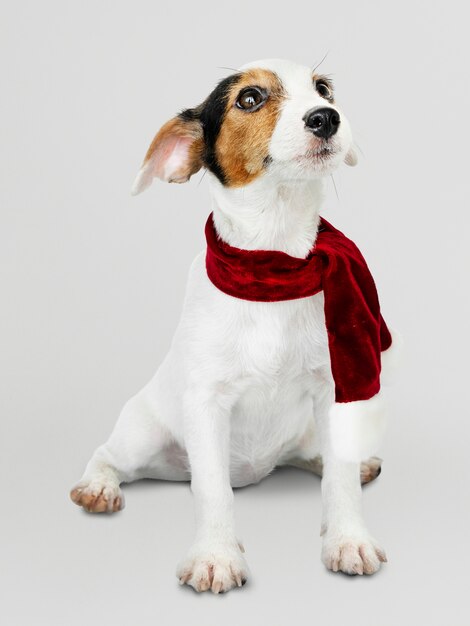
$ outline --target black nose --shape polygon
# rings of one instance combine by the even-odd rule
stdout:
[[[326,108],[318,108],[308,111],[305,115],[303,119],[307,128],[311,130],[313,134],[320,138],[327,139],[336,133],[340,124],[340,115],[335,109],[324,107]]]

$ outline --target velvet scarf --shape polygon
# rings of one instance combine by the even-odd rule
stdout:
[[[312,296],[323,290],[325,316],[336,401],[341,403],[369,399],[378,393],[380,386],[381,352],[389,348],[392,342],[390,333],[382,317],[375,283],[364,258],[355,244],[326,220],[321,218],[317,238],[307,258],[298,258],[279,251],[245,250],[230,246],[217,235],[211,213],[206,223],[205,232],[207,242],[206,267],[209,279],[222,292],[236,298],[253,301],[270,302],[296,299]]]

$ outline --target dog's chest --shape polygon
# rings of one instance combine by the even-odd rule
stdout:
[[[315,377],[315,370],[324,365],[327,358],[326,332],[324,324],[323,299],[315,297],[287,302],[270,303],[259,307],[247,306],[250,311],[249,320],[245,319],[238,332],[235,349],[240,365],[240,394],[232,412],[231,443],[231,471],[233,484],[240,485],[255,482],[266,475],[282,460],[294,456],[301,440],[312,427],[313,415],[312,397],[318,382]]]
[[[239,364],[245,376],[259,377],[264,380],[275,379],[280,382],[313,370],[325,362],[327,356],[326,345],[326,332],[324,318],[322,293],[312,297],[282,302],[265,303],[240,301],[238,309],[233,315],[238,320],[232,327],[227,348],[237,355]]]
[[[184,312],[177,339],[180,353],[190,372],[192,380],[198,380],[202,386],[208,381],[217,381],[231,388],[241,386],[245,388],[254,385],[268,389],[279,388],[285,390],[288,385],[322,367],[329,364],[328,342],[325,321],[323,291],[309,297],[273,302],[255,302],[229,296],[215,287],[208,278],[205,268],[204,257],[201,253],[196,259],[191,272]]]
[[[214,287],[198,262],[192,277],[180,335],[179,352],[184,358],[193,379],[197,379],[199,386],[211,385],[227,394],[227,401],[231,403],[231,466],[232,484],[241,485],[256,481],[270,472],[275,465],[293,456],[312,429],[313,415],[313,395],[321,382],[322,372],[329,362],[323,293],[311,297],[279,302],[253,302],[228,296]]]
[[[182,322],[181,335],[186,359],[189,352],[198,363],[199,369],[205,377],[230,381],[240,378],[254,377],[267,382],[271,379],[289,378],[311,371],[328,362],[329,358],[324,313],[324,298],[322,292],[310,297],[274,302],[254,302],[229,296],[219,290],[210,282],[205,270],[204,258],[201,254],[194,263]]]

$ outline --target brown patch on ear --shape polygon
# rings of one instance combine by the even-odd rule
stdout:
[[[181,165],[173,172],[172,177],[168,179],[168,182],[184,182],[187,180],[202,167],[202,160],[203,138],[202,129],[200,123],[194,120],[186,121],[178,116],[169,121],[162,127],[153,140],[148,149],[144,159],[144,164],[158,154],[159,159],[165,161],[170,157],[175,146],[179,141],[188,142],[187,151],[187,157]]]
[[[202,167],[203,163],[202,157],[204,144],[202,126],[198,119],[185,119],[181,114],[166,123],[159,131],[148,148],[143,164],[134,184],[133,194],[137,194],[146,189],[151,183],[155,176],[167,182],[185,182]]]
[[[236,187],[245,185],[251,182],[262,174],[269,159],[269,145],[273,131],[279,116],[281,104],[284,96],[282,84],[276,74],[268,70],[254,69],[244,73],[241,78],[230,90],[228,96],[225,116],[215,146],[216,155],[228,186]],[[268,93],[268,98],[265,104],[258,110],[250,112],[239,109],[234,105],[238,95],[242,89],[249,86],[256,86],[265,89]]]

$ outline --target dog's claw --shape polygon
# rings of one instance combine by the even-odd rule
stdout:
[[[199,592],[210,590],[217,595],[243,585],[248,573],[247,565],[237,542],[219,545],[204,544],[194,546],[188,557],[180,566],[178,570],[178,577],[181,584],[187,584]]]
[[[222,591],[222,582],[220,581],[218,582],[217,582],[212,585],[212,589],[213,593],[217,595],[218,594]]]
[[[327,568],[335,572],[341,571],[350,575],[371,575],[380,569],[380,564],[386,562],[385,552],[366,534],[353,537],[348,537],[343,534],[328,536],[328,532],[324,539],[324,543],[322,553],[322,559]]]
[[[388,562],[388,560],[385,552],[381,549],[376,549],[376,552],[378,557],[381,562],[386,563]]]

